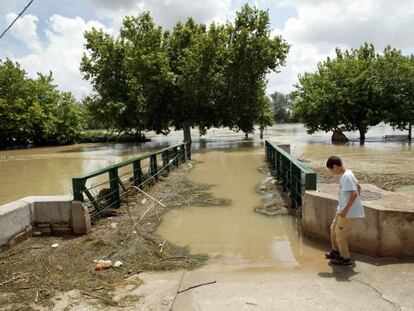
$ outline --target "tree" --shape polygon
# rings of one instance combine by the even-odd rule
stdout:
[[[261,106],[264,102],[261,95],[262,87],[267,73],[271,71],[277,71],[280,66],[284,65],[289,46],[280,35],[271,39],[270,23],[268,11],[262,11],[245,4],[237,14],[234,24],[229,24],[229,57],[225,72],[227,103],[228,109],[224,123],[230,127],[244,132],[246,136],[254,131],[254,123],[263,110]]]
[[[238,15],[234,24],[218,25],[213,23],[208,26],[196,23],[191,17],[184,23],[178,22],[171,31],[165,31],[154,23],[148,11],[136,17],[125,17],[118,39],[97,30],[88,31],[85,35],[87,42],[86,47],[88,52],[84,55],[81,66],[84,77],[92,82],[96,95],[89,97],[86,101],[89,110],[100,122],[123,130],[132,129],[136,131],[149,130],[167,134],[170,126],[184,130],[184,141],[191,141],[190,128],[197,126],[202,135],[210,126],[228,126],[247,133],[253,131],[253,127],[266,109],[263,92],[266,74],[284,64],[288,47],[281,37],[270,38],[269,19],[268,13],[251,8],[246,5]]]
[[[25,71],[21,69],[19,64],[15,63],[10,60],[0,63],[0,145],[6,146],[15,145],[23,145],[32,144],[36,145],[53,144],[65,144],[75,142],[79,137],[83,126],[81,109],[77,104],[73,96],[69,93],[63,93],[57,90],[56,85],[53,84],[53,78],[52,73],[45,75],[39,73],[37,79],[29,79]]]
[[[274,92],[274,93],[270,95],[271,99],[271,102],[274,114],[273,117],[275,121],[284,122],[288,122],[290,119],[290,111],[289,109],[291,102],[289,95],[286,95],[278,92]]]
[[[378,56],[377,70],[381,83],[381,90],[383,102],[384,112],[383,120],[392,126],[401,130],[409,130],[409,139],[412,139],[411,129],[414,122],[414,56],[409,57],[402,55],[401,51],[388,46],[384,50],[383,54]]]
[[[169,45],[168,47],[171,70],[175,78],[174,91],[174,100],[171,119],[175,129],[184,129],[184,141],[191,141],[190,127],[198,126],[201,133],[212,126],[219,126],[221,115],[220,102],[224,85],[223,74],[227,51],[225,45],[227,37],[226,28],[212,23],[207,30],[204,24],[197,24],[191,17],[183,24],[178,22],[173,29],[169,38]]]
[[[329,74],[332,62],[329,57],[324,63],[319,63],[316,73],[305,73],[299,76],[299,83],[295,85],[296,90],[292,94],[293,103],[292,108],[293,117],[296,118],[306,126],[308,133],[313,133],[319,130],[327,131],[340,131],[341,117],[342,119],[341,105],[331,104],[336,101],[337,93],[336,86]]]
[[[48,139],[50,143],[59,145],[66,144],[72,144],[78,142],[81,135],[81,131],[85,126],[84,113],[82,109],[77,103],[75,98],[72,93],[68,92],[60,92],[56,103],[53,109],[53,115],[55,119],[55,124],[53,130],[52,130]]]
[[[225,28],[214,24],[207,30],[205,25],[196,23],[191,17],[184,24],[178,23],[170,33],[155,25],[149,13],[146,12],[136,17],[125,17],[119,38],[115,39],[97,30],[86,33],[87,47],[90,51],[89,55],[85,55],[81,67],[86,79],[91,79],[98,96],[88,99],[89,110],[102,120],[109,115],[108,126],[115,115],[119,116],[114,125],[118,128],[135,127],[136,130],[154,130],[159,133],[168,134],[170,124],[177,129],[184,129],[184,141],[191,141],[190,127],[199,126],[202,130],[218,123],[215,97],[220,83],[220,67],[216,61],[223,59],[222,55],[225,39]],[[119,57],[111,61],[114,52]],[[112,89],[123,90],[114,93]],[[115,79],[114,73],[120,73]]]
[[[26,100],[30,93],[30,88],[26,76],[26,72],[22,69],[18,63],[15,63],[8,59],[4,62],[0,60],[0,144],[5,146],[15,144],[22,144],[26,143],[28,137],[31,137],[30,123],[31,117],[29,113],[29,105]]]
[[[267,126],[272,126],[274,123],[272,106],[271,101],[268,96],[264,95],[261,98],[261,104],[260,102],[261,111],[259,112],[257,121],[256,121],[259,126],[260,134],[260,139],[263,139],[263,133]]]
[[[128,88],[129,92],[127,95],[132,109],[127,113],[131,119],[134,119],[139,129],[151,130],[165,134],[169,133],[169,129],[172,105],[173,75],[170,69],[167,49],[168,41],[168,33],[163,30],[161,26],[156,26],[148,11],[136,17],[126,17],[121,28],[121,39],[125,44],[125,48],[126,52],[124,62]]]
[[[360,142],[365,141],[365,135],[369,127],[377,124],[383,120],[383,102],[381,98],[381,87],[380,78],[376,69],[377,56],[373,46],[366,43],[358,49],[345,50],[343,53],[340,49],[336,49],[336,58],[332,60],[328,58],[325,62],[318,64],[318,69],[314,74],[307,73],[299,77],[299,81],[293,94],[294,100],[293,108],[294,116],[299,118],[305,125],[310,133],[320,130],[329,131],[360,131]]]
[[[119,39],[115,39],[101,30],[93,29],[90,31],[85,32],[87,54],[85,53],[82,59],[80,69],[85,79],[90,81],[96,94],[87,98],[85,102],[85,106],[98,122],[108,128],[116,129],[121,132],[134,129],[139,132],[143,127],[139,120],[143,120],[142,96],[131,97],[127,74],[128,69],[125,63],[126,48],[123,40]]]

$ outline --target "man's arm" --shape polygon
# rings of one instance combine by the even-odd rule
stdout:
[[[361,193],[361,188],[358,182],[357,187],[358,192],[359,196]]]
[[[338,215],[341,217],[346,217],[347,212],[348,212],[355,200],[358,194],[357,195],[357,190],[356,192],[355,190],[350,193],[349,199],[346,205],[345,206]],[[360,191],[360,187],[359,186],[358,191]]]

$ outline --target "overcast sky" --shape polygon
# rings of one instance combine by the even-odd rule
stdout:
[[[83,52],[83,32],[93,27],[100,27],[111,33],[117,33],[124,16],[136,14],[149,10],[158,24],[168,27],[192,15],[199,22],[208,23],[214,20],[220,22],[233,19],[236,11],[247,1],[235,0],[47,0],[35,0],[32,5],[0,42],[0,60],[8,57],[19,62],[24,69],[33,77],[38,72],[46,73],[52,70],[56,82],[61,90],[72,91],[78,99],[92,91],[90,85],[82,79],[79,70],[79,65]],[[246,2],[269,11],[274,34],[280,34],[292,45],[287,61],[287,66],[281,68],[281,73],[269,75],[268,92],[278,91],[286,93],[291,91],[299,73],[315,70],[317,63],[333,53],[336,47],[346,48],[357,47],[366,41],[374,44],[379,52],[388,44],[400,49],[407,54],[414,53],[414,0],[258,0]],[[0,0],[0,30],[3,31],[29,0]]]

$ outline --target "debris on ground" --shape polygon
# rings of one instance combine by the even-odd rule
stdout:
[[[360,184],[366,183],[368,184],[372,184],[384,190],[391,191],[395,191],[399,188],[406,185],[414,185],[414,174],[404,174],[382,173],[370,173],[354,172],[354,173]],[[325,183],[339,183],[340,180],[340,176],[336,176],[331,173],[327,168],[323,167],[311,167],[317,174],[318,178],[318,182]]]
[[[207,285],[209,285],[217,283],[217,282],[215,279],[214,281],[208,282],[203,283],[188,287],[188,288],[182,290],[178,290],[177,293],[178,294],[188,291],[192,289]]]
[[[289,202],[287,198],[286,194],[283,194],[282,188],[277,180],[272,176],[270,171],[267,166],[261,166],[258,170],[266,176],[256,187],[256,192],[262,195],[262,204],[254,209],[256,212],[270,217],[280,215],[284,215],[289,214]]]
[[[181,269],[193,269],[203,264],[209,258],[203,254],[190,254],[187,248],[174,245],[158,236],[155,232],[163,214],[174,207],[185,208],[193,206],[220,206],[230,204],[226,200],[215,198],[208,192],[211,186],[188,181],[185,176],[193,166],[186,163],[177,168],[168,175],[162,177],[163,181],[156,183],[153,187],[144,189],[145,193],[162,202],[164,206],[157,204],[149,210],[153,203],[147,196],[138,191],[124,199],[120,208],[116,210],[116,217],[102,218],[96,220],[90,233],[81,237],[67,236],[50,236],[43,233],[21,243],[6,251],[0,252],[0,306],[6,306],[11,310],[26,310],[43,308],[50,309],[57,305],[62,294],[77,293],[92,300],[98,305],[117,306],[126,306],[128,299],[120,303],[114,301],[115,290],[126,278],[144,271],[161,271]],[[98,260],[115,262],[109,268],[97,269]],[[53,244],[59,244],[57,248],[49,247]],[[140,298],[131,296],[131,301]]]
[[[94,260],[95,264],[96,263],[95,267],[95,271],[96,271],[111,267],[113,266],[113,262],[110,260]]]
[[[124,264],[120,261],[116,261],[113,265],[113,267],[117,268],[123,265]]]

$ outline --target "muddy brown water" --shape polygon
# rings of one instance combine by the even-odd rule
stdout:
[[[148,134],[153,138],[151,142],[139,144],[87,144],[58,147],[32,148],[16,150],[0,150],[0,205],[30,195],[58,195],[71,193],[71,178],[105,167],[147,152],[181,142],[182,138],[182,132],[172,132],[168,137]],[[414,148],[406,142],[390,141],[382,142],[384,135],[406,134],[407,133],[392,130],[389,126],[381,125],[373,128],[367,134],[367,141],[363,147],[356,141],[357,133],[347,133],[352,140],[348,145],[331,145],[330,140],[330,134],[325,133],[307,134],[303,126],[299,124],[288,124],[286,125],[277,125],[265,131],[265,139],[280,143],[291,143],[292,154],[311,161],[312,165],[321,166],[329,155],[334,154],[344,157],[345,164],[354,170],[363,172],[406,173],[414,173]],[[192,134],[194,139],[193,150],[230,150],[240,148],[250,148],[253,153],[255,148],[264,148],[263,143],[256,134],[247,141],[243,141],[243,134],[233,132],[226,129],[210,129],[205,137],[200,138],[195,130]],[[96,179],[90,183],[99,183],[104,179]]]
[[[295,218],[288,215],[281,215],[270,218],[254,212],[255,207],[260,206],[262,198],[256,191],[256,187],[266,176],[257,169],[260,163],[264,162],[264,148],[240,148],[235,150],[221,151],[212,151],[195,154],[193,158],[200,161],[188,175],[190,181],[214,185],[210,190],[215,197],[231,200],[230,206],[214,207],[195,206],[191,208],[173,209],[165,215],[157,231],[161,236],[178,245],[188,247],[191,253],[206,253],[218,262],[259,263],[282,267],[324,266],[326,263],[321,252],[322,245],[317,245],[302,235]],[[414,170],[412,166],[402,165],[409,162],[413,152],[401,150],[397,154],[394,148],[373,148],[357,145],[339,145],[299,144],[292,145],[292,151],[298,155],[298,151],[314,165],[324,165],[327,157],[331,154],[337,154],[343,157],[349,167],[355,170],[370,172],[392,171],[401,173]]]
[[[230,206],[212,207],[194,206],[190,208],[174,209],[164,215],[162,222],[158,228],[157,232],[170,241],[181,246],[187,246],[192,253],[206,253],[217,260],[244,263],[254,261],[259,261],[263,263],[277,261],[280,265],[293,267],[298,266],[302,260],[318,260],[321,255],[313,256],[315,250],[312,246],[302,243],[301,235],[295,226],[295,218],[288,215],[283,215],[271,218],[255,213],[253,208],[261,204],[261,196],[255,190],[255,186],[266,176],[257,170],[258,164],[264,161],[264,150],[239,149],[231,152],[215,151],[197,154],[193,157],[200,162],[190,172],[188,177],[192,182],[206,183],[214,185],[210,190],[215,197],[229,199],[231,202]]]
[[[321,252],[315,245],[303,238],[296,226],[295,219],[286,215],[273,218],[269,218],[254,212],[254,208],[260,204],[261,196],[255,192],[255,186],[265,177],[257,169],[264,161],[264,144],[256,135],[245,141],[242,134],[223,129],[211,129],[205,138],[199,138],[197,132],[193,132],[193,157],[201,162],[189,173],[189,180],[215,185],[210,190],[214,196],[231,200],[232,205],[224,207],[197,207],[177,209],[165,215],[158,232],[171,242],[188,246],[192,253],[206,253],[221,260],[247,262],[251,261],[272,262],[277,261],[280,265],[296,267],[305,262],[320,262]],[[150,143],[134,144],[88,144],[58,147],[36,148],[17,150],[0,151],[0,205],[29,195],[55,195],[71,193],[71,178],[155,150],[180,142],[182,138],[182,132],[175,132],[167,137],[152,135],[153,139]],[[291,143],[291,151],[295,156],[309,160],[312,165],[318,166],[324,164],[328,156],[335,154],[343,157],[346,166],[360,172],[414,174],[414,150],[409,142],[391,141],[383,141],[383,135],[405,134],[383,125],[373,128],[367,135],[367,142],[362,147],[356,140],[358,135],[349,132],[350,143],[343,145],[331,145],[330,135],[325,133],[308,134],[301,124],[276,125],[265,132],[265,138],[277,143]],[[96,179],[92,183],[98,183],[103,180]]]

